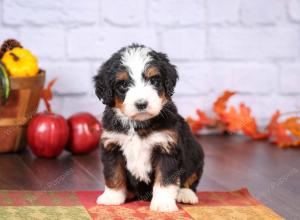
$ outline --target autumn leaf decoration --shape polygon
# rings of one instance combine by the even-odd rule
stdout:
[[[214,119],[207,117],[207,115],[202,111],[198,109],[197,108],[196,112],[198,119],[196,120],[190,117],[187,118],[187,121],[190,126],[191,129],[193,133],[197,133],[200,130],[205,127],[212,126],[216,123],[215,122]]]
[[[267,126],[267,130],[270,138],[273,143],[277,144],[281,148],[294,147],[300,146],[300,117],[290,117],[286,119],[282,122],[279,122],[279,118],[282,114],[278,111],[276,112],[275,112],[270,121],[269,125]]]
[[[251,109],[242,102],[238,107],[233,106],[227,107],[227,101],[236,93],[231,91],[226,91],[214,102],[213,107],[214,117],[208,117],[204,112],[199,109],[195,110],[198,118],[187,117],[187,121],[193,133],[199,133],[204,128],[218,130],[223,133],[241,133],[253,139],[268,139],[272,142],[283,148],[300,146],[300,117],[292,117],[285,119],[282,123],[278,120],[282,116],[279,111],[275,112],[266,128],[262,130],[259,130],[255,119],[251,113]]]
[[[46,88],[42,90],[41,95],[41,97],[45,104],[47,111],[47,112],[51,113],[52,111],[50,101],[51,101],[53,97],[52,88],[56,81],[57,81],[56,77],[55,79],[51,80],[48,84]]]

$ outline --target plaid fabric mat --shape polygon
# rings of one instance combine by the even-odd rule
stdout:
[[[42,220],[40,219],[51,220],[59,219],[68,220],[83,220],[87,219],[110,220],[118,220],[122,219],[139,220],[145,219],[150,220],[182,220],[199,219],[203,220],[233,219],[243,220],[244,219],[259,220],[284,219],[271,210],[251,197],[247,189],[244,188],[239,190],[230,192],[202,192],[198,193],[200,201],[197,205],[187,205],[179,204],[180,210],[173,213],[161,213],[149,211],[149,202],[140,201],[132,202],[119,206],[108,206],[96,205],[95,201],[101,192],[93,191],[63,192],[22,191],[0,191],[0,220]]]

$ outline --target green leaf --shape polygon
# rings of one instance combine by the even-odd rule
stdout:
[[[10,81],[8,75],[4,66],[1,62],[0,64],[0,87],[1,91],[0,92],[2,95],[3,103],[5,104],[7,101],[9,97],[10,93]]]

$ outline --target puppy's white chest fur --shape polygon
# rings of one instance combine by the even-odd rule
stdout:
[[[174,133],[170,131],[161,131],[153,132],[145,137],[141,137],[133,130],[135,129],[130,129],[128,133],[129,134],[125,134],[114,132],[105,131],[102,137],[104,141],[104,147],[106,147],[110,144],[115,144],[119,145],[122,152],[126,160],[126,164],[127,168],[131,173],[135,177],[141,181],[148,183],[150,182],[149,174],[152,170],[152,163],[151,158],[154,147],[158,146],[162,148],[163,150],[168,151],[170,150],[170,145],[176,142]]]
[[[151,158],[152,152],[154,146],[152,142],[146,139],[149,139],[147,138],[142,138],[135,132],[129,132],[129,134],[121,146],[121,148],[126,159],[127,163],[127,168],[131,173],[132,175],[141,180],[147,183],[150,181],[149,176],[149,174],[152,170]]]

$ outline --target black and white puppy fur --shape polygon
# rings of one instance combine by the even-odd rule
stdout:
[[[150,209],[156,211],[169,212],[178,210],[176,202],[195,204],[198,200],[195,191],[203,170],[204,160],[204,154],[201,147],[194,138],[185,120],[179,115],[175,106],[171,99],[178,77],[175,66],[170,63],[166,55],[155,51],[142,45],[135,44],[121,49],[102,65],[98,73],[94,78],[96,94],[106,106],[102,119],[104,130],[101,141],[101,157],[103,164],[105,183],[105,192],[97,198],[97,204],[112,205],[119,205],[130,199],[151,199]]]

